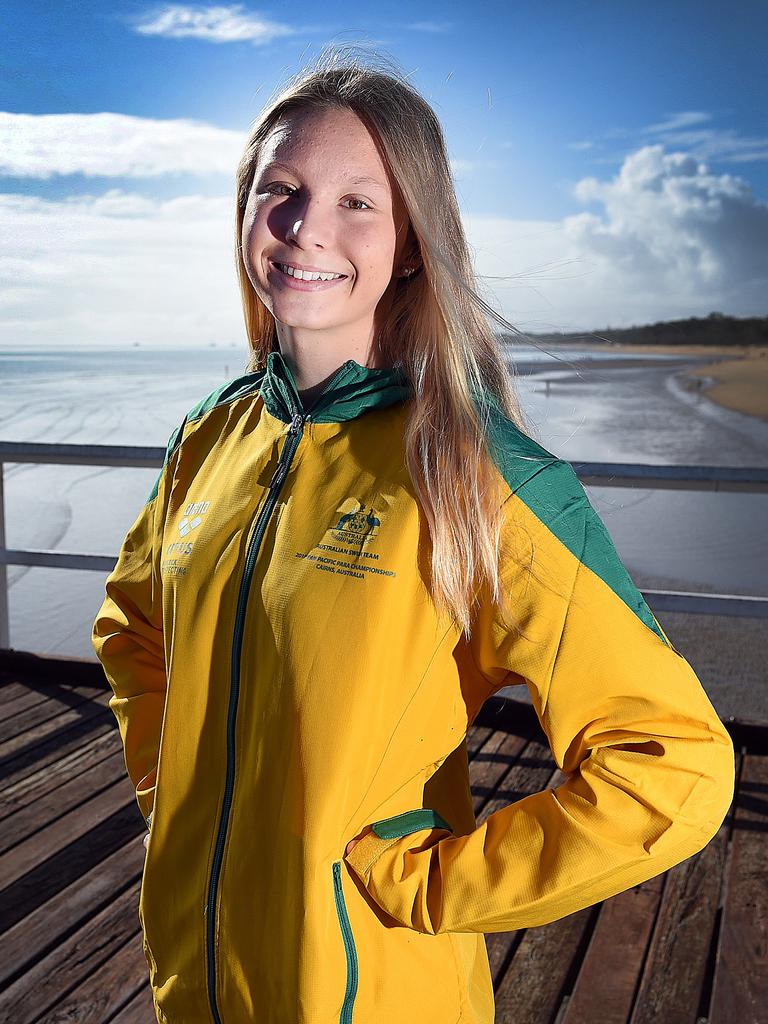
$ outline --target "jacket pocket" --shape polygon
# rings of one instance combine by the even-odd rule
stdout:
[[[332,864],[335,905],[345,949],[347,970],[346,983],[346,988],[338,1024],[351,1024],[353,1008],[358,986],[358,958],[348,914],[342,886],[341,861],[337,861]]]
[[[379,838],[386,839],[398,838],[423,829],[442,828],[453,831],[452,827],[436,810],[427,808],[410,810],[375,822],[371,825],[372,830]]]

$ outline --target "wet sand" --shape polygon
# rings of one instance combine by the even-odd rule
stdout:
[[[699,359],[709,357],[707,363],[691,366],[685,373],[685,386],[688,390],[698,392],[722,407],[753,416],[768,423],[768,346],[750,345],[723,346],[689,345],[672,346],[652,345],[585,343],[559,343],[546,346],[550,351],[565,352],[573,349],[627,354],[627,359],[614,359],[605,363],[605,367],[626,367],[642,364],[646,361],[631,359],[633,353],[672,355]]]
[[[688,376],[691,388],[699,388],[710,399],[725,407],[751,415],[768,422],[768,349],[760,349],[737,359],[727,359],[692,369]]]

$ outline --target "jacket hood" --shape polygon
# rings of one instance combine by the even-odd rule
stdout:
[[[410,397],[412,388],[401,364],[384,368],[365,367],[352,359],[345,361],[332,376],[307,412],[299,395],[294,376],[280,351],[274,348],[268,355],[260,390],[265,405],[270,414],[289,424],[297,412],[316,422],[341,422],[351,420],[370,409],[386,407]]]

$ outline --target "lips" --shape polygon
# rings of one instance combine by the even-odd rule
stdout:
[[[337,274],[337,272],[328,270],[311,269],[303,267],[296,267],[291,263],[287,262],[282,264],[282,266],[286,266],[296,270],[300,269],[306,272],[310,273]],[[281,266],[281,262],[269,259],[269,263],[276,269],[282,273]],[[345,279],[348,275],[341,274],[339,279]]]
[[[312,293],[328,290],[341,285],[348,279],[346,275],[325,280],[320,279],[310,280],[301,279],[282,271],[276,262],[270,259],[268,261],[270,269],[269,276],[273,286],[281,291],[286,291]]]

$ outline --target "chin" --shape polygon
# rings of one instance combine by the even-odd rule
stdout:
[[[327,330],[341,327],[347,322],[347,318],[335,317],[330,317],[319,312],[317,316],[295,315],[288,313],[281,315],[279,310],[273,306],[271,311],[275,319],[287,327],[297,329]]]

